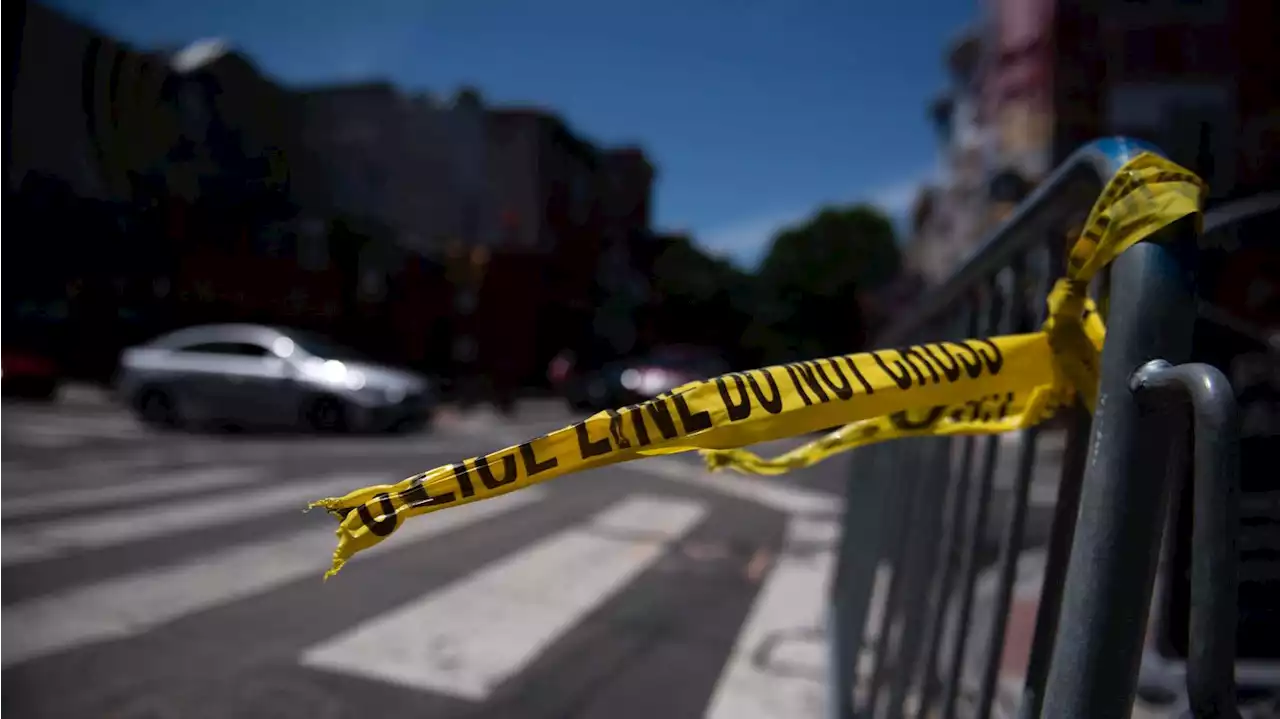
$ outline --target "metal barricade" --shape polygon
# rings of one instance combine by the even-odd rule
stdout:
[[[1186,219],[1123,254],[1091,289],[1109,308],[1096,417],[1079,408],[1044,425],[1007,436],[907,439],[856,451],[830,604],[830,716],[887,718],[968,717],[1016,716],[1097,718],[1130,716],[1172,478],[1194,469],[1195,514],[1189,693],[1196,716],[1235,716],[1232,670],[1235,620],[1235,403],[1225,378],[1213,367],[1187,364],[1195,314],[1196,224]],[[952,277],[875,344],[881,347],[1037,330],[1044,320],[1047,292],[1065,267],[1065,253],[1106,183],[1125,162],[1151,146],[1110,138],[1084,146],[1051,175]],[[1043,575],[1021,690],[1001,692],[1000,676],[1016,585],[1032,584]],[[1193,412],[1169,406],[1170,397],[1188,400]]]

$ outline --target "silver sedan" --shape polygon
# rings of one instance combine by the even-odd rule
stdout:
[[[318,335],[295,330],[248,324],[222,324],[191,327],[173,332],[123,352],[116,387],[119,396],[148,424],[171,427],[216,424],[240,426],[299,426],[320,431],[370,431],[406,429],[428,423],[435,403],[433,389],[425,378],[411,372],[375,363]]]

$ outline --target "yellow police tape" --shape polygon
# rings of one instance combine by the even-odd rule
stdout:
[[[813,465],[839,453],[888,440],[912,437],[996,434],[1035,426],[1052,418],[1058,409],[1073,402],[1076,395],[1072,387],[1051,385],[1032,388],[1028,391],[968,400],[951,404],[920,408],[852,423],[830,432],[820,438],[772,458],[766,458],[744,449],[702,450],[708,470],[731,469],[745,474],[762,475],[778,475]],[[1093,300],[1085,298],[1084,330],[1095,352],[1101,352],[1105,330]]]
[[[811,463],[838,451],[897,437],[999,432],[1038,424],[1077,395],[1091,406],[1096,391],[1103,326],[1085,294],[1090,277],[1124,250],[1178,219],[1199,213],[1204,186],[1197,176],[1155,155],[1144,152],[1121,168],[1104,189],[1070,255],[1067,275],[1051,292],[1049,318],[1042,332],[927,344],[805,361],[735,373],[686,385],[639,404],[608,410],[527,442],[415,475],[396,484],[377,485],[313,503],[341,518],[330,577],[353,555],[388,538],[407,518],[496,496],[563,475],[654,455],[709,449],[711,464],[768,474]],[[764,460],[746,452],[719,452],[839,426],[848,426],[811,445],[810,455]]]
[[[956,409],[939,406],[925,409],[938,420],[926,427],[918,427],[900,417],[882,417],[850,424],[770,460],[742,449],[704,451],[703,455],[709,470],[732,469],[746,474],[775,475],[810,466],[839,453],[886,440],[920,436],[982,435],[1027,428],[1049,419],[1057,409],[1079,397],[1092,412],[1098,384],[1098,362],[1105,338],[1105,327],[1087,288],[1096,273],[1129,247],[1179,219],[1194,214],[1197,222],[1205,185],[1193,173],[1157,156],[1145,152],[1124,166],[1104,188],[1069,256],[1066,277],[1057,281],[1048,298],[1048,317],[1041,331],[1049,338],[1056,363],[1067,381],[1043,396],[1030,413],[1012,410],[998,421],[964,421],[951,417]]]

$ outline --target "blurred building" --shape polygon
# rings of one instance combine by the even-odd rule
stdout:
[[[1150,140],[1208,180],[1215,200],[1275,187],[1280,177],[1280,67],[1274,61],[1276,29],[1280,24],[1280,8],[1275,3],[1250,0],[1204,0],[1197,2],[1126,3],[1093,1],[1079,4],[1059,3],[1053,27],[1062,48],[1054,66],[1056,106],[1064,113],[1057,125],[1055,156],[1061,157],[1084,138],[1118,132]]]
[[[596,279],[597,289],[592,329],[593,334],[604,341],[613,352],[624,354],[634,350],[640,337],[639,316],[649,299],[655,243],[650,229],[651,197],[655,173],[653,166],[639,148],[620,148],[604,152],[597,182],[602,220],[600,257]]]
[[[917,275],[930,285],[941,282],[964,257],[975,249],[983,237],[985,208],[987,204],[986,180],[988,129],[981,111],[983,38],[978,28],[963,31],[948,49],[945,58],[951,86],[933,101],[929,109],[938,139],[941,175],[935,184],[922,188],[916,202],[912,232],[904,251],[907,274]]]
[[[1273,62],[1275,30],[1280,24],[1280,8],[1275,3],[1232,0],[1141,2],[1098,0],[1070,3],[1053,0],[986,0],[979,29],[966,33],[946,52],[952,87],[929,109],[939,129],[945,178],[938,186],[925,188],[918,203],[918,230],[907,246],[908,261],[931,285],[944,279],[1041,180],[1079,146],[1099,137],[1119,134],[1151,141],[1181,164],[1196,171],[1210,183],[1212,202],[1280,187],[1280,66]]]
[[[5,298],[43,297],[64,317],[60,334],[73,325],[93,328],[105,367],[121,345],[175,325],[230,320],[273,322],[315,328],[390,359],[450,372],[460,363],[507,386],[541,377],[551,355],[602,334],[621,352],[633,341],[632,313],[644,294],[645,273],[636,269],[647,243],[653,168],[638,149],[602,150],[579,136],[550,111],[513,107],[486,107],[476,91],[464,89],[446,100],[423,93],[406,94],[383,82],[289,89],[263,74],[250,59],[215,38],[157,52],[140,52],[42,6],[30,5],[19,37],[21,70],[6,77],[13,108],[5,117],[12,129],[6,191],[20,200],[17,216],[25,232],[56,236],[61,242],[21,243],[20,259],[48,281],[11,284]],[[131,326],[104,321],[104,313],[130,317]]]
[[[60,177],[66,183],[69,191],[80,197],[106,198],[111,193],[94,159],[96,152],[93,121],[86,115],[86,102],[98,88],[109,92],[109,76],[95,72],[91,60],[100,55],[109,59],[117,51],[120,55],[118,65],[133,60],[141,64],[142,57],[109,40],[88,27],[40,5],[22,2],[26,10],[24,27],[15,39],[21,42],[17,66],[25,69],[15,73],[9,93],[10,137],[6,151],[6,187],[15,190],[32,174]]]
[[[476,316],[480,362],[486,367],[486,373],[510,384],[543,380],[546,363],[563,348],[579,346],[590,337],[595,281],[604,245],[604,198],[596,184],[603,169],[600,150],[574,133],[559,117],[540,109],[508,107],[489,110],[490,171],[491,191],[497,200],[499,230]]]
[[[160,97],[172,79],[164,57],[131,48],[40,4],[14,3],[14,20],[20,22],[9,46],[13,63],[6,71],[6,206],[11,239],[7,254],[12,266],[25,268],[5,284],[6,343],[19,342],[42,346],[72,372],[102,375],[113,361],[120,337],[139,332],[135,298],[143,284],[149,297],[150,283],[135,281],[154,272],[164,254],[134,229],[159,221],[155,206],[156,171],[164,165],[167,139],[176,133],[175,116],[162,110]]]
[[[249,58],[216,39],[205,39],[168,53],[172,77],[162,96],[163,107],[176,116],[177,134],[170,138],[164,166],[158,174],[157,204],[163,209],[164,225],[154,229],[172,260],[162,324],[174,325],[231,320],[266,322],[330,330],[352,313],[358,267],[347,261],[328,226],[327,188],[320,164],[303,141],[304,108],[296,96],[263,74]]]

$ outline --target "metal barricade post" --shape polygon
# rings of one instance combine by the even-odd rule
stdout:
[[[1004,462],[1000,437],[911,440],[857,451],[848,488],[845,522],[832,598],[830,717],[989,717],[1000,702],[1000,674],[1020,560],[1028,543],[1044,548],[1043,578],[1018,709],[1019,717],[1123,717],[1132,705],[1172,476],[1188,468],[1171,438],[1186,427],[1186,411],[1161,400],[1172,395],[1188,398],[1195,414],[1196,556],[1193,565],[1192,653],[1187,677],[1196,716],[1234,716],[1231,658],[1234,652],[1235,412],[1226,378],[1201,366],[1174,366],[1188,359],[1195,305],[1196,222],[1186,218],[1126,252],[1111,267],[1107,338],[1091,444],[1085,445],[1091,418],[1081,408],[1048,427],[1019,433],[1015,462]],[[1031,331],[1043,320],[1045,291],[1061,271],[1064,242],[1079,228],[1108,180],[1129,160],[1153,147],[1113,138],[1077,150],[956,273],[875,343],[883,348],[946,338],[961,328],[990,334]],[[1049,517],[1030,515],[1042,433],[1065,436]],[[866,692],[853,691],[868,636],[874,637]],[[882,611],[872,611],[872,590],[879,569],[890,576]]]

